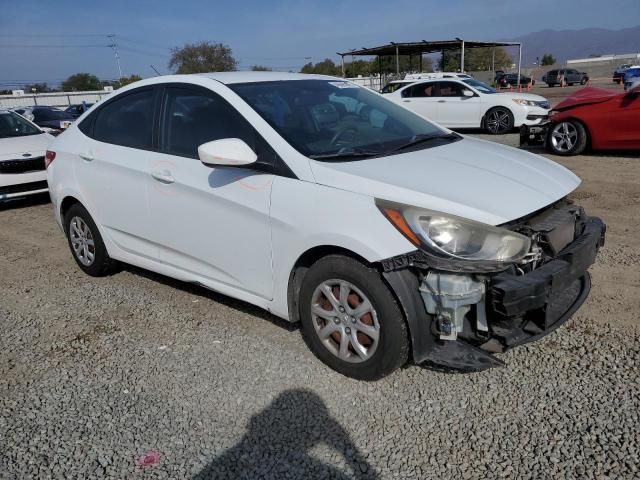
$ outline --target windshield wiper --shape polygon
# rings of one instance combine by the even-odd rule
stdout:
[[[342,150],[334,153],[326,154],[321,154],[309,155],[309,158],[316,160],[330,160],[334,159],[339,160],[345,160],[349,158],[369,158],[375,156],[380,155],[381,152],[377,151],[372,151],[355,148],[356,149]]]
[[[416,135],[408,142],[384,153],[391,153],[403,150],[420,144],[435,140],[457,140],[463,137],[455,133],[450,133],[446,134],[440,134]]]

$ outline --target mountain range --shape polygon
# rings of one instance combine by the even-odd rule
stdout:
[[[586,58],[593,55],[626,54],[640,52],[640,25],[634,27],[617,30],[612,30],[597,28],[589,28],[577,30],[544,30],[509,39],[509,41],[523,42],[523,64],[529,64],[535,61],[536,57],[540,58],[546,53],[551,53],[558,62],[564,62],[568,59]]]

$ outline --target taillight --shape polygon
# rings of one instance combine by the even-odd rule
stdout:
[[[56,152],[47,150],[46,152],[45,159],[45,168],[48,168],[51,163],[55,160],[56,156]]]

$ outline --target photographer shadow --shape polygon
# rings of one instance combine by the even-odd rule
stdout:
[[[265,409],[251,418],[248,431],[239,442],[216,458],[194,477],[194,480],[294,478],[353,479],[375,479],[379,477],[353,443],[348,434],[336,420],[331,417],[322,399],[311,391],[300,389],[284,391]],[[321,461],[311,455],[311,449],[322,444],[343,455],[350,474]]]

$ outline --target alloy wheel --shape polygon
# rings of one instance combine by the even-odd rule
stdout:
[[[72,247],[75,254],[80,263],[85,266],[91,266],[95,259],[95,245],[92,233],[89,227],[81,217],[75,216],[71,220],[69,226],[69,234]]]
[[[348,281],[337,279],[331,279],[323,282],[316,288],[312,296],[311,307],[312,320],[315,331],[325,348],[341,360],[352,363],[360,363],[370,359],[378,348],[380,337],[380,326],[376,312],[370,300],[354,285]]]
[[[554,150],[564,153],[570,152],[576,144],[578,139],[578,134],[577,130],[573,124],[569,122],[559,122],[553,129],[551,135],[551,142]]]
[[[487,120],[487,127],[490,132],[494,134],[504,133],[509,129],[510,125],[510,119],[509,112],[503,109],[495,109],[489,113]]]

